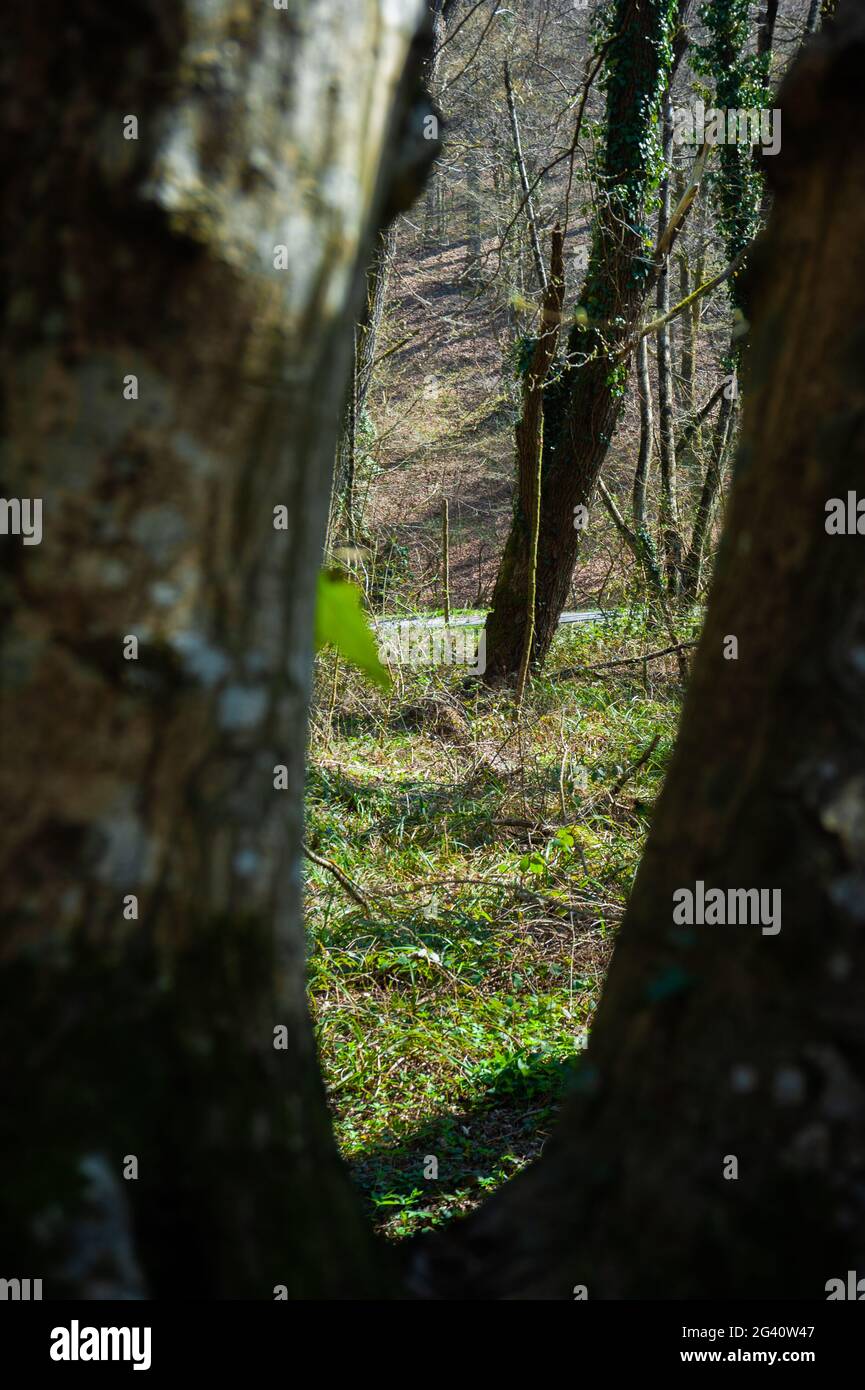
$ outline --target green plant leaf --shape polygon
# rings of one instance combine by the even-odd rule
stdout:
[[[386,690],[391,686],[390,676],[380,660],[374,636],[361,605],[361,592],[356,585],[333,573],[321,571],[318,578],[315,635],[316,651],[330,642],[346,661],[362,670],[371,680]]]

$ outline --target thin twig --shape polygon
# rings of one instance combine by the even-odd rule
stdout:
[[[696,289],[667,312],[644,325],[616,352],[616,356],[625,356],[631,352],[640,339],[658,331],[696,301],[716,288],[738,272],[752,247],[750,242],[724,270]]]
[[[581,666],[566,668],[550,673],[548,679],[569,679],[579,675],[591,673],[620,666],[639,663],[682,651],[696,646],[698,641],[694,640],[675,644],[663,649],[633,657],[614,660],[590,666]]]
[[[652,740],[637,760],[625,770],[610,791],[610,797],[615,796],[624,786],[645,764],[659,743],[660,736],[658,733]]]
[[[368,914],[372,915],[372,908],[369,901],[353,881],[333,861],[316,854],[303,842],[302,852],[310,861],[333,874],[344,889]]]

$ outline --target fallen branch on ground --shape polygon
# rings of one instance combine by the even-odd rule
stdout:
[[[615,796],[634,775],[643,767],[659,743],[660,736],[658,733],[652,740],[637,760],[625,770],[609,792],[610,796]]]
[[[372,911],[371,904],[358,887],[333,861],[316,854],[304,843],[302,847],[303,854],[313,863],[329,871],[338,881],[345,890],[369,915]]]
[[[608,797],[611,801],[631,778],[642,768],[656,748],[661,735],[656,735],[637,760],[627,768],[623,772],[612,788],[606,789],[580,807],[580,814],[583,818],[592,812]]]
[[[635,664],[682,651],[697,646],[697,641],[693,640],[672,645],[664,649],[628,658],[619,659],[590,666],[581,666],[565,668],[550,673],[548,679],[569,679],[576,676],[630,664]]]

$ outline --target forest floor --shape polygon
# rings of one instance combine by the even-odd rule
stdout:
[[[307,842],[313,853],[338,865],[366,902],[361,907],[330,869],[307,863],[310,996],[338,1140],[381,1230],[396,1238],[448,1222],[538,1154],[579,1061],[675,733],[681,688],[677,664],[672,656],[594,671],[584,669],[669,646],[668,632],[650,627],[643,612],[622,610],[612,621],[562,628],[543,675],[529,688],[520,718],[510,692],[493,692],[451,667],[397,667],[393,689],[385,695],[327,651],[317,661],[307,789]],[[559,678],[555,671],[577,666],[580,673]],[[687,619],[677,636],[693,635]]]

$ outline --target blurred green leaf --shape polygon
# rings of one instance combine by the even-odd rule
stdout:
[[[386,690],[391,686],[390,676],[380,660],[374,636],[361,604],[361,592],[356,585],[339,576],[323,570],[318,578],[315,636],[316,651],[331,643],[344,659],[364,672],[371,680]]]

